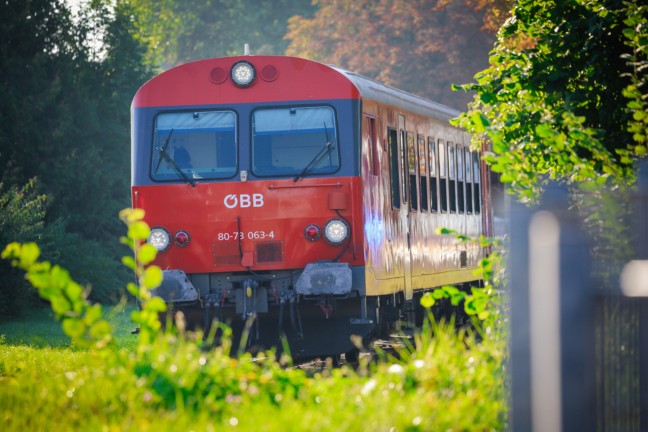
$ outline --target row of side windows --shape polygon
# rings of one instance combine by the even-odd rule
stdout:
[[[398,130],[389,127],[388,131],[391,201],[393,209],[399,209],[403,205],[407,205],[410,211],[433,212],[445,212],[465,214],[479,214],[481,210],[480,157],[478,152],[471,151],[462,145],[436,138],[413,134],[402,129]]]

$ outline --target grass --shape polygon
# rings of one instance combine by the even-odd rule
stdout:
[[[25,311],[19,319],[8,321],[0,321],[0,340],[4,339],[4,343],[8,345],[23,345],[36,348],[70,348],[70,339],[62,330],[60,323],[56,322],[54,313],[49,306]],[[130,333],[135,327],[131,320],[130,314],[135,309],[134,305],[125,303],[111,308],[107,308],[106,317],[113,327],[113,334],[119,348],[134,349],[137,343],[137,336]]]
[[[487,337],[479,343],[447,326],[439,326],[418,336],[416,351],[403,353],[401,360],[389,358],[356,371],[344,367],[309,376],[302,370],[283,367],[273,360],[252,363],[247,356],[236,360],[229,357],[226,346],[204,351],[200,343],[182,335],[167,335],[144,347],[137,347],[128,315],[131,309],[125,308],[107,314],[116,329],[117,348],[110,350],[85,350],[72,348],[48,311],[33,311],[22,320],[0,324],[0,363],[0,429],[7,431],[28,430],[224,430],[285,431],[298,430],[321,431],[339,430],[404,431],[448,430],[461,431],[504,430],[506,415],[506,394],[503,382],[504,341],[502,337]]]

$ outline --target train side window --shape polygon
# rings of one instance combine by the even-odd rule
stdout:
[[[428,138],[428,160],[429,166],[430,188],[430,207],[431,211],[435,212],[439,210],[438,203],[438,197],[437,178],[438,174],[437,165],[436,146],[436,142],[434,138]]]
[[[397,131],[393,129],[388,129],[388,142],[389,154],[390,176],[391,199],[392,203],[392,209],[399,209],[401,204],[400,187],[400,182],[399,160],[398,142]]]
[[[449,188],[449,200],[450,212],[453,213],[457,211],[456,204],[456,160],[455,147],[454,143],[449,142],[447,143],[448,153],[448,166]]]
[[[472,156],[473,158],[473,175],[475,191],[474,190],[475,198],[475,203],[474,210],[475,214],[479,214],[481,210],[481,199],[480,170],[480,156],[478,152],[473,152]]]
[[[464,190],[464,151],[463,146],[457,145],[456,153],[457,165],[457,189],[458,211],[460,213],[465,213]]]
[[[407,157],[408,175],[410,195],[410,211],[418,211],[418,185],[417,176],[418,164],[417,151],[413,134],[408,132],[406,135],[407,139]]]
[[[400,171],[401,193],[403,203],[407,203],[409,198],[408,170],[407,166],[406,149],[406,144],[405,131],[401,129],[399,135],[400,168]]]
[[[467,148],[465,151],[465,158],[466,196],[466,212],[471,215],[473,211],[473,191],[472,170],[471,151]]]
[[[445,143],[440,139],[438,143],[439,159],[439,166],[440,186],[440,190],[441,212],[448,212],[448,205],[447,182],[447,160],[445,148]]]
[[[418,135],[418,147],[419,169],[419,181],[420,203],[420,207],[421,211],[428,212],[428,187],[427,164],[425,139],[422,135]]]
[[[368,161],[367,168],[368,174],[375,175],[380,175],[380,163],[378,155],[377,147],[376,130],[376,123],[375,118],[369,117],[365,117],[366,122],[365,122],[368,134],[368,142],[367,155]]]

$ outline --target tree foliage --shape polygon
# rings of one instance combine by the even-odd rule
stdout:
[[[531,200],[538,195],[544,180],[557,179],[577,183],[590,182],[619,184],[631,180],[634,158],[646,155],[646,140],[645,136],[648,98],[646,79],[648,8],[632,2],[619,0],[557,1],[517,0],[512,15],[500,31],[497,44],[490,57],[490,67],[476,75],[477,82],[463,87],[478,93],[469,111],[462,116],[460,123],[474,133],[476,143],[486,137],[492,142],[493,153],[486,158],[494,171],[500,172],[502,181],[509,183],[522,200]]]
[[[314,9],[311,0],[278,0],[271,2],[259,2],[255,0],[190,0],[179,2],[168,0],[125,0],[132,8],[134,20],[139,32],[139,37],[148,47],[148,57],[150,62],[166,68],[185,62],[206,58],[230,55],[239,55],[243,53],[244,44],[249,44],[252,52],[256,54],[283,54],[288,44],[284,39],[287,28],[288,19],[295,14],[310,15]]]
[[[318,9],[312,18],[297,16],[290,19],[290,30],[286,37],[291,41],[286,54],[309,58],[338,65],[386,83],[458,108],[463,108],[470,98],[451,92],[451,83],[470,81],[474,73],[486,66],[488,53],[494,42],[494,37],[484,28],[487,13],[495,10],[492,1],[505,8],[506,1],[447,0],[442,2],[431,0],[405,1],[401,0],[319,0]]]
[[[119,287],[128,276],[119,263],[120,252],[110,240],[119,235],[120,225],[115,216],[129,203],[129,185],[130,129],[129,106],[136,89],[151,76],[151,69],[144,64],[145,48],[135,40],[128,5],[120,4],[114,7],[106,1],[95,1],[73,16],[64,2],[59,0],[11,0],[0,3],[0,92],[3,96],[0,111],[0,181],[9,187],[21,187],[34,177],[38,177],[39,191],[47,196],[50,203],[44,216],[46,240],[43,252],[48,258],[55,258],[69,269],[79,281],[95,281],[92,294],[96,299],[105,300],[119,298]],[[3,219],[7,210],[0,209]]]

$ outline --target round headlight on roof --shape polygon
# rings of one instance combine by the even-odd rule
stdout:
[[[247,87],[251,85],[255,81],[256,77],[256,71],[253,65],[248,62],[243,60],[236,63],[232,66],[230,73],[231,78],[235,85],[242,87]]]
[[[340,219],[331,219],[325,224],[324,229],[324,236],[327,240],[327,241],[333,245],[339,245],[343,243],[349,235],[349,228],[346,222]]]
[[[158,252],[162,252],[168,249],[170,245],[170,235],[168,231],[162,227],[153,227],[150,232],[147,242],[155,248]]]

